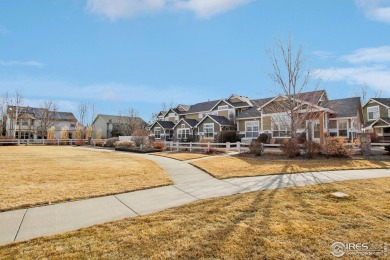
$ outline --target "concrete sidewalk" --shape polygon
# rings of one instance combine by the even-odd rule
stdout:
[[[37,237],[56,234],[111,221],[148,214],[169,208],[189,203],[197,200],[247,192],[326,183],[349,180],[386,177],[390,177],[390,170],[385,169],[373,170],[359,170],[278,175],[228,179],[224,180],[218,180],[186,162],[182,162],[168,158],[159,156],[124,153],[126,154],[138,156],[152,160],[161,165],[171,177],[174,182],[174,186],[169,186],[91,199],[11,211],[0,213],[0,244],[31,239]]]

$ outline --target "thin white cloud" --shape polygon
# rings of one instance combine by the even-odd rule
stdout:
[[[190,0],[188,1],[178,1],[176,5],[177,9],[182,9],[192,11],[200,18],[207,18],[229,11],[238,7],[239,6],[249,3],[252,0]]]
[[[312,52],[312,54],[322,59],[327,59],[336,57],[335,56],[335,54],[333,52],[327,51],[316,51]]]
[[[316,72],[323,80],[330,81],[343,81],[350,85],[362,85],[366,84],[370,87],[376,90],[380,90],[387,93],[390,93],[390,90],[388,82],[390,82],[390,71],[388,68],[379,66],[369,66],[365,67],[353,67],[335,68],[317,69]]]
[[[86,8],[88,12],[100,15],[108,18],[113,21],[122,18],[126,18],[144,14],[149,13],[160,11],[164,8],[166,4],[166,0],[87,0],[87,4]]]
[[[40,68],[44,66],[44,64],[40,62],[34,61],[6,61],[0,60],[0,66],[27,66]]]
[[[253,0],[87,0],[86,8],[87,12],[105,17],[113,21],[124,18],[165,11],[169,10],[174,11],[181,10],[192,11],[200,18],[208,18],[234,9],[241,5],[251,2]]]
[[[390,23],[390,1],[388,0],[355,0],[356,5],[362,9],[365,14],[366,17],[373,20],[381,22]]]
[[[359,49],[355,51],[352,54],[341,56],[340,60],[345,61],[346,61],[353,64],[362,63],[383,63],[390,62],[390,46],[380,46],[382,47],[372,48],[365,48]]]

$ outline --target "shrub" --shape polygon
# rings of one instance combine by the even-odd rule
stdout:
[[[303,148],[307,157],[309,158],[313,158],[315,155],[319,155],[321,151],[321,145],[318,143],[312,141],[308,141],[303,144]]]
[[[327,155],[331,156],[346,157],[351,157],[353,153],[353,149],[347,145],[347,139],[340,137],[330,137],[326,138],[326,151]]]
[[[388,153],[389,155],[390,153],[390,145],[384,147],[385,149]]]
[[[148,139],[148,131],[141,129],[137,129],[139,130],[135,130],[132,135],[133,138],[132,139],[137,147],[141,146],[146,144]]]
[[[256,140],[252,140],[249,146],[249,151],[252,155],[253,154],[257,156],[261,156],[262,155],[264,151],[264,147],[263,143]]]
[[[380,137],[375,133],[370,133],[370,138],[372,143],[379,143],[381,141],[381,137]]]
[[[106,140],[104,146],[107,147],[114,147],[115,142],[119,141],[119,138],[117,137],[112,137],[114,138],[110,138]]]
[[[164,143],[162,142],[155,142],[153,143],[152,143],[151,147],[156,148],[154,149],[166,150],[166,147]]]
[[[299,134],[297,138],[298,138],[298,144],[305,144],[307,142],[306,137],[306,133],[302,133],[300,134]]]
[[[266,133],[263,133],[259,135],[257,139],[258,142],[261,143],[269,143],[271,138],[270,139],[270,135]]]
[[[75,140],[75,142],[76,146],[80,146],[85,145],[85,141],[81,139],[79,139]]]
[[[300,150],[299,145],[296,139],[284,139],[282,144],[281,145],[281,149],[285,155],[289,157],[289,158],[293,158],[299,155],[300,155]]]
[[[119,141],[116,141],[113,146],[116,148],[119,147],[131,147],[135,146],[135,143],[133,141],[127,140],[123,140]]]
[[[224,130],[226,131],[222,131],[216,136],[214,141],[217,143],[224,143],[229,142],[233,143],[239,141],[238,134],[237,136],[237,131],[231,130]]]
[[[95,146],[102,147],[104,147],[105,143],[105,141],[101,140],[95,140],[94,142]]]
[[[213,155],[225,153],[224,151],[216,149],[212,147],[208,148],[210,149],[204,149],[202,153],[208,155]]]

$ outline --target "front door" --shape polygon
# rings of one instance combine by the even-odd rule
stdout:
[[[308,121],[308,139],[319,143],[320,141],[320,125],[319,120],[310,120],[312,121]]]

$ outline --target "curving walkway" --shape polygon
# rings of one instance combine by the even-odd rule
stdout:
[[[56,234],[111,221],[148,214],[169,208],[178,206],[202,199],[224,196],[240,193],[265,190],[317,184],[359,179],[390,177],[390,170],[386,169],[370,170],[359,170],[276,175],[218,180],[188,163],[164,157],[149,155],[123,153],[134,156],[138,156],[152,160],[161,165],[174,181],[174,185],[90,199],[11,211],[0,213],[0,244],[26,240],[38,237]]]

